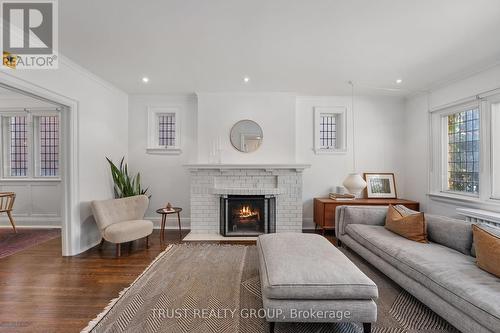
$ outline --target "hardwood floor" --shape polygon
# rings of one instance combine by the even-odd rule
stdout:
[[[115,259],[115,245],[106,242],[101,249],[97,246],[76,257],[61,257],[61,239],[57,238],[5,258],[0,259],[0,333],[24,332],[28,333],[41,332],[79,332],[123,289],[131,284],[156,256],[170,244],[179,242],[177,230],[167,230],[165,244],[161,245],[159,231],[155,230],[150,239],[150,248],[146,249],[145,241],[141,240],[122,246],[122,257]],[[334,242],[333,237],[328,235],[329,240]],[[184,236],[189,231],[183,231]]]
[[[146,249],[144,240],[122,245],[122,257],[115,259],[115,245],[106,242],[101,249],[97,246],[76,257],[61,257],[61,239],[57,238],[0,260],[0,332],[65,332],[79,332],[124,288],[130,284],[168,244],[179,242],[177,230],[167,230],[165,244],[160,244],[159,230],[155,230],[150,241],[150,248]]]

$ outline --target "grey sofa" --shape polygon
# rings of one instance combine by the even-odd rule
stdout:
[[[387,207],[343,206],[336,210],[336,237],[346,246],[357,253],[462,332],[500,332],[500,279],[478,268],[471,253],[473,247],[472,224],[465,221],[430,215],[426,215],[427,230],[430,243],[424,244],[408,240],[384,228]]]

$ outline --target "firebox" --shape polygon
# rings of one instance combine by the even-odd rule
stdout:
[[[220,233],[224,236],[257,236],[266,233],[275,233],[275,214],[275,197],[264,195],[223,195],[220,201]]]

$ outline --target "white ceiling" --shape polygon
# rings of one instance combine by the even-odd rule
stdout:
[[[402,94],[422,89],[477,71],[500,61],[500,0],[494,0],[212,0],[147,0],[64,0],[59,2],[59,32],[61,53],[129,93],[179,93],[227,91],[286,91],[315,95],[348,94],[350,89],[346,82],[353,79],[358,90],[367,93],[377,93],[371,87],[403,88]],[[149,76],[149,84],[141,83],[142,76]],[[404,80],[401,86],[394,84],[397,77]],[[242,79],[247,74],[251,80],[245,85]]]

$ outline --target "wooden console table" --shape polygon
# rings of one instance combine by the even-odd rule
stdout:
[[[326,198],[314,198],[314,219],[315,227],[321,227],[323,235],[326,230],[335,230],[335,211],[338,206],[351,205],[382,206],[395,205],[403,205],[413,210],[419,211],[419,203],[414,201],[399,199],[358,199],[343,201]]]

